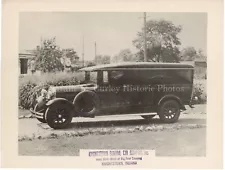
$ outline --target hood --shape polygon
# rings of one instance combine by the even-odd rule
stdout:
[[[80,92],[86,90],[94,91],[97,87],[97,85],[95,84],[81,84],[83,85],[78,85],[62,86],[55,86],[51,88],[55,88],[54,89],[56,93],[65,92]]]

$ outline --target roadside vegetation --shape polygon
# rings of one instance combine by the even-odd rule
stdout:
[[[34,75],[20,76],[19,81],[19,107],[23,108],[24,109],[28,109],[35,104],[36,97],[40,95],[41,89],[46,89],[46,90],[51,86],[59,86],[72,85],[76,85],[80,83],[80,81],[83,81],[84,77],[83,73],[81,72],[68,73],[64,72],[58,72],[54,73],[45,73],[41,75]]]
[[[156,151],[156,156],[206,156],[206,128],[196,128],[191,130],[189,129],[183,129],[172,131],[144,131],[140,133],[124,133],[116,134],[94,135],[88,135],[80,137],[79,136],[73,137],[68,138],[67,136],[59,138],[52,134],[52,138],[39,140],[40,139],[22,140],[18,142],[19,151],[18,149],[19,155],[36,156],[66,156],[80,156],[80,149],[88,149],[92,148],[99,149],[126,149],[145,149],[149,150],[152,149]],[[122,141],[124,142],[117,142]]]

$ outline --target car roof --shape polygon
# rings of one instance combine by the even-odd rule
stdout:
[[[147,62],[125,62],[123,63],[119,63],[109,64],[99,65],[95,66],[87,67],[80,69],[80,71],[92,71],[109,70],[118,70],[131,69],[131,70],[135,69],[139,70],[138,69],[142,70],[140,69],[192,69],[194,68],[193,65],[189,64],[179,63],[165,63]]]

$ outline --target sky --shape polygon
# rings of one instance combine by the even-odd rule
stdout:
[[[143,26],[143,13],[133,13],[103,12],[99,13],[89,12],[20,12],[19,29],[19,51],[35,49],[37,45],[40,45],[41,39],[56,37],[56,43],[62,48],[74,48],[77,52],[79,57],[82,57],[83,45],[83,39],[84,41],[84,54],[85,60],[92,60],[95,55],[95,48],[94,44],[96,41],[97,51],[96,49],[97,54],[114,56],[120,52],[120,50],[129,48],[133,52],[137,52],[137,51],[132,42],[137,36],[137,34]],[[206,47],[207,45],[207,13],[147,13],[147,20],[156,19],[163,19],[171,21],[176,25],[181,25],[183,29],[178,35],[182,44],[180,48],[181,49],[185,47],[192,46],[196,49],[201,49],[205,55],[207,51]]]

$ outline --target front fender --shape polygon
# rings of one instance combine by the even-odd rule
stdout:
[[[180,106],[182,110],[186,110],[186,109],[183,103],[179,97],[175,95],[173,95],[169,94],[171,95],[166,95],[161,98],[158,102],[158,106],[164,101],[170,99],[176,100],[180,105]]]
[[[68,104],[69,108],[70,106],[72,110],[74,106],[70,101],[66,100],[68,99],[60,98],[56,98],[51,100],[50,100],[46,103],[46,107],[47,105],[48,107],[54,104],[59,102],[62,103],[62,102]]]

